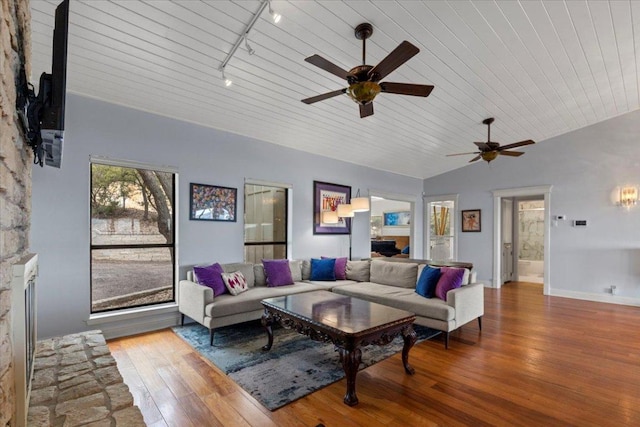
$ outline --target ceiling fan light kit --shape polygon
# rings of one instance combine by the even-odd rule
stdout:
[[[375,82],[364,81],[366,82],[360,82],[350,85],[347,91],[348,96],[358,104],[365,105],[373,101],[376,95],[380,93],[381,89],[380,85]]]
[[[373,34],[373,26],[368,23],[362,23],[355,28],[355,37],[363,42],[362,53],[362,64],[347,71],[333,63],[318,55],[309,56],[304,60],[347,81],[349,87],[301,100],[303,103],[310,104],[347,93],[350,98],[360,106],[360,117],[363,118],[373,115],[373,100],[380,92],[384,92],[396,94],[426,97],[432,92],[434,86],[400,83],[379,82],[418,53],[419,49],[408,41],[404,41],[375,66],[366,65],[366,40]]]

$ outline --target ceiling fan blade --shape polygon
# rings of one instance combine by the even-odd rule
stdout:
[[[447,157],[454,156],[466,155],[475,154],[481,154],[478,152],[470,152],[466,153],[462,153],[450,154],[446,155]]]
[[[475,157],[468,162],[471,163],[476,161],[480,159],[482,157],[479,155]]]
[[[514,151],[499,151],[497,152],[501,155],[505,155],[509,156],[516,157],[520,156],[524,154],[524,152]]]
[[[360,111],[360,117],[363,118],[370,116],[374,114],[373,103],[371,102],[365,105],[359,105]]]
[[[530,145],[536,143],[532,140],[526,140],[518,142],[502,146],[498,149],[498,151],[502,151],[502,150],[514,148],[522,146]]]
[[[435,87],[431,85],[410,84],[404,83],[381,82],[383,83],[380,83],[381,91],[384,92],[396,94],[418,96],[427,97]]]
[[[347,90],[348,89],[344,88],[339,90],[319,95],[301,100],[303,103],[310,104],[327,99],[346,93]]]
[[[478,148],[482,151],[492,151],[492,148],[485,142],[474,142],[474,144],[478,146]]]
[[[408,41],[404,41],[390,53],[379,63],[369,71],[368,75],[370,81],[378,82],[418,53],[420,50]]]
[[[315,55],[305,58],[305,61],[314,65],[339,77],[346,80],[348,76],[350,76],[349,72],[338,66],[326,59],[316,54]]]

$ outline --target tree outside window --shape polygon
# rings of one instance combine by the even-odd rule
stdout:
[[[175,237],[174,216],[174,197],[175,177],[174,173],[147,169],[91,163],[91,312],[94,313],[175,301],[175,271],[174,248]]]

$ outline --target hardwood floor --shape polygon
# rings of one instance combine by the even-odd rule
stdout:
[[[149,426],[315,426],[321,422],[326,426],[476,426],[493,425],[516,426],[627,426],[640,425],[640,308],[542,296],[542,285],[513,282],[500,290],[486,289],[483,329],[480,333],[476,321],[452,333],[449,351],[438,338],[418,344],[411,351],[410,360],[417,373],[413,376],[404,375],[400,353],[361,372],[357,376],[358,406],[351,408],[342,403],[346,386],[345,379],[271,413],[216,368],[203,359],[170,330],[112,340],[108,345]]]

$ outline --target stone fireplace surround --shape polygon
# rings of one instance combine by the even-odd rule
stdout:
[[[124,384],[115,360],[111,355],[101,331],[95,330],[82,333],[67,335],[38,342],[37,346],[27,425],[31,427],[61,426],[70,427],[85,425],[96,427],[108,427],[112,426],[129,427],[145,426],[142,415],[138,407],[133,405],[133,398],[128,387]]]

